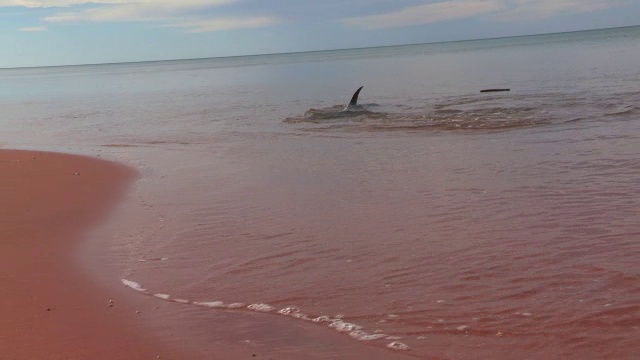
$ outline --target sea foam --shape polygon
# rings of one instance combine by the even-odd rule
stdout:
[[[223,309],[244,310],[266,313],[272,313],[297,319],[317,323],[328,323],[328,326],[341,333],[347,333],[350,337],[360,341],[371,341],[384,339],[389,340],[397,340],[401,339],[400,337],[387,335],[378,330],[373,333],[369,333],[363,330],[363,326],[343,320],[344,315],[340,314],[334,316],[322,315],[312,317],[300,311],[300,309],[294,306],[290,306],[284,307],[276,311],[276,307],[263,303],[256,303],[248,305],[241,302],[237,302],[226,304],[221,301],[193,301],[181,298],[172,298],[170,294],[158,293],[151,293],[137,282],[121,278],[121,282],[126,286],[136,291],[150,295],[163,300],[184,304],[192,304],[198,306]],[[387,348],[395,350],[410,350],[409,346],[403,343],[396,341],[386,344]]]

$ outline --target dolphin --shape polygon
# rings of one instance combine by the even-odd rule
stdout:
[[[353,110],[357,109],[358,105],[357,104],[359,94],[363,87],[362,85],[361,87],[359,87],[353,95],[350,102],[347,106],[345,106],[344,110]]]

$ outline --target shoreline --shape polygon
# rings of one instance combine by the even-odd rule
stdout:
[[[109,216],[139,175],[135,170],[119,163],[86,156],[42,151],[0,149],[0,278],[3,294],[0,304],[0,347],[2,360],[43,359],[226,359],[269,358],[272,354],[280,359],[323,358],[349,359],[355,356],[364,356],[370,359],[405,359],[407,354],[367,346],[344,335],[310,324],[291,323],[286,319],[259,314],[233,313],[163,301],[152,296],[141,296],[108,274],[113,270],[94,265],[107,265],[96,251],[104,250],[104,244],[92,242],[88,234],[109,220]]]
[[[134,305],[121,302],[84,273],[73,257],[75,251],[90,229],[105,219],[138,175],[136,171],[123,165],[90,157],[48,152],[0,149],[0,276],[3,292],[0,310],[2,359],[111,359],[176,358],[175,354],[145,335],[130,318],[135,312]]]

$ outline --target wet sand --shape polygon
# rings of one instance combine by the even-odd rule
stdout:
[[[75,258],[77,246],[88,230],[106,216],[137,175],[135,171],[121,165],[87,157],[43,152],[0,150],[0,313],[0,346],[2,359],[131,359],[180,358],[141,333],[131,318],[135,313],[135,308],[102,288],[80,270]]]

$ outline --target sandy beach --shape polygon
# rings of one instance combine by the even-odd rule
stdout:
[[[261,357],[279,347],[292,349],[283,336],[299,327],[290,328],[285,320],[214,312],[186,307],[179,315],[199,318],[199,327],[206,327],[213,338],[184,337],[189,331],[181,330],[174,336],[173,331],[178,323],[166,310],[166,306],[179,306],[132,293],[121,285],[117,288],[103,282],[80,264],[81,255],[87,255],[78,249],[88,231],[105,219],[131,183],[138,175],[134,170],[119,164],[89,157],[49,152],[0,150],[0,219],[0,274],[2,281],[0,359],[211,359],[236,359]],[[370,359],[402,358],[397,355],[364,348],[342,336],[310,325],[304,327],[314,340],[294,335],[318,347],[308,358],[352,358],[349,354],[364,352]],[[247,327],[264,339],[273,338],[269,333],[280,333],[259,349],[238,340],[235,334],[247,332]],[[280,358],[297,358],[309,345],[299,346],[298,351]],[[235,321],[230,321],[227,316],[235,316]],[[112,283],[120,283],[114,277]]]
[[[179,358],[141,335],[130,318],[136,310],[112,297],[81,272],[73,259],[74,250],[84,233],[108,214],[115,203],[137,175],[135,171],[117,164],[81,156],[27,151],[0,150],[0,277],[2,284],[0,308],[0,339],[1,359],[134,359]]]
[[[640,71],[635,60],[640,57],[640,27],[469,41],[221,58],[58,67],[0,69],[0,149],[27,149],[39,151],[0,151],[0,343],[0,359],[158,359],[214,360],[407,359],[640,359]],[[341,111],[361,85],[357,111]],[[512,89],[508,92],[480,93],[481,89]]]

